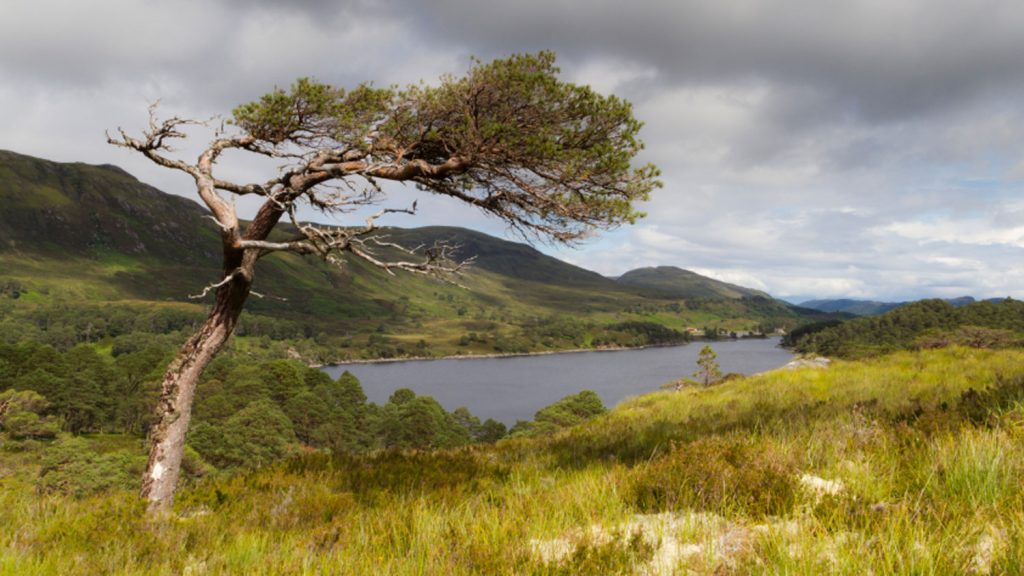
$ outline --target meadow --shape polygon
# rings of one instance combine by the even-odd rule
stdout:
[[[1019,483],[1024,464],[1024,351],[953,348],[901,352],[875,359],[834,363],[827,369],[780,370],[706,387],[660,392],[631,399],[602,416],[552,435],[436,451],[381,451],[361,456],[334,456],[314,451],[253,471],[194,480],[180,490],[172,516],[150,519],[133,491],[113,490],[84,497],[39,490],[42,447],[4,442],[0,456],[0,574],[826,574],[1019,574],[1024,572],[1024,492]],[[88,437],[96,450],[119,444],[107,436]]]

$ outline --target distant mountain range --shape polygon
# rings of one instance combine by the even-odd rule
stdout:
[[[275,254],[260,261],[255,288],[271,297],[247,302],[247,310],[308,322],[319,330],[348,333],[371,326],[395,335],[445,337],[484,327],[497,333],[550,316],[566,315],[608,323],[643,319],[678,328],[711,322],[732,330],[759,324],[793,326],[819,314],[772,298],[763,292],[729,284],[674,267],[642,268],[612,279],[543,254],[531,246],[496,238],[463,228],[434,226],[414,229],[384,229],[390,240],[410,247],[442,239],[459,246],[457,256],[476,260],[462,281],[469,290],[406,273],[391,277],[356,259],[341,268],[289,254]],[[163,193],[114,166],[54,162],[0,150],[0,283],[14,282],[51,300],[190,302],[187,297],[220,276],[219,237],[205,209],[190,199]]]
[[[824,312],[852,314],[858,316],[870,316],[879,315],[912,302],[913,301],[893,302],[883,302],[866,300],[846,299],[819,299],[802,302],[798,306]],[[976,303],[976,299],[970,296],[964,296],[956,298],[946,299],[944,301],[956,307]],[[985,301],[1000,302],[1002,298],[993,298]]]

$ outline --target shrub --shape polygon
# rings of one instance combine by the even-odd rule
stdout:
[[[634,574],[637,567],[648,562],[654,557],[655,545],[648,541],[641,531],[630,534],[613,533],[606,542],[581,542],[574,550],[570,556],[561,562],[549,565],[539,574],[549,574],[553,576],[572,576],[584,574]]]
[[[627,498],[642,511],[653,512],[666,510],[703,509],[721,512],[736,511],[755,516],[780,514],[790,509],[795,501],[798,488],[796,482],[797,467],[792,455],[771,445],[753,443],[739,438],[709,437],[675,447],[668,455],[636,468],[627,482]]]
[[[465,428],[435,400],[428,396],[409,397],[404,392],[413,393],[404,389],[398,389],[385,408],[385,414],[382,420],[384,445],[388,448],[411,449],[421,449],[455,447],[470,443],[470,431]]]
[[[972,387],[962,393],[957,408],[962,418],[975,423],[986,423],[1001,412],[1024,402],[1024,378],[998,375],[995,384],[979,392]]]
[[[297,442],[292,424],[278,406],[268,399],[253,401],[241,411],[230,417],[224,425],[219,427],[201,422],[192,428],[187,441],[205,460],[221,468],[253,468],[271,463],[288,455]]]
[[[584,390],[577,394],[567,396],[537,412],[532,422],[518,421],[509,432],[509,437],[528,436],[537,436],[551,434],[561,429],[577,425],[596,416],[603,414],[607,411],[600,398],[594,391]]]
[[[136,488],[146,460],[142,455],[123,450],[102,454],[97,453],[84,438],[76,437],[66,437],[56,441],[44,452],[37,482],[37,490],[42,493],[62,493],[71,495],[79,498],[112,489]]]
[[[59,418],[48,414],[50,404],[45,397],[34,391],[30,390],[17,391],[12,388],[0,393],[0,430],[6,432],[9,437],[14,440],[50,438],[55,438],[60,429],[61,423]]]

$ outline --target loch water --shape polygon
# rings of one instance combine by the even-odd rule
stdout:
[[[531,420],[535,412],[565,396],[587,389],[595,391],[609,409],[626,398],[658,390],[662,384],[690,376],[695,370],[698,353],[705,343],[695,342],[687,345],[638,349],[595,351],[492,358],[457,358],[352,364],[325,366],[324,370],[334,378],[347,369],[359,379],[369,400],[382,405],[397,388],[410,388],[418,394],[432,396],[450,411],[463,405],[482,420],[492,418],[510,425],[519,419]],[[778,338],[717,341],[711,344],[723,373],[753,374],[783,366],[794,357],[790,352],[780,347]]]

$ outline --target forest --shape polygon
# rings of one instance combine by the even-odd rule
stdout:
[[[346,371],[334,381],[324,372],[293,360],[252,361],[237,354],[225,354],[212,364],[200,383],[183,467],[187,480],[251,470],[303,453],[354,455],[380,450],[441,449],[551,433],[606,412],[597,394],[584,390],[537,412],[534,420],[517,422],[510,431],[503,423],[488,419],[482,422],[462,406],[450,412],[433,399],[406,388],[395,391],[383,406],[368,402],[359,380]],[[0,346],[0,427],[4,451],[35,453],[42,461],[36,488],[42,492],[56,491],[81,496],[109,489],[135,486],[143,470],[143,441],[153,421],[153,407],[158,397],[158,382],[173,349],[155,345],[133,350],[118,350],[80,343],[63,352],[48,344],[27,342]]]
[[[804,325],[793,330],[785,337],[783,344],[800,353],[852,359],[870,357],[901,350],[944,347],[954,345],[982,348],[998,348],[1015,347],[1024,344],[1024,302],[1008,299],[998,302],[984,301],[958,307],[939,299],[923,300],[905,305],[878,316],[857,318],[847,321],[832,320]]]

